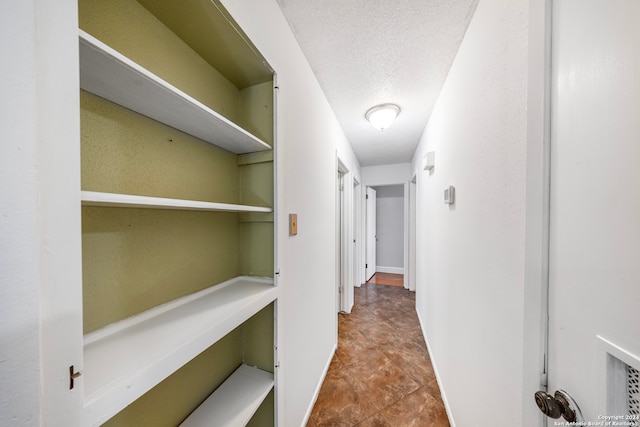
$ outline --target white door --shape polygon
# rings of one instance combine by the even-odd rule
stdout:
[[[366,280],[369,281],[376,271],[376,243],[377,239],[376,232],[376,192],[372,187],[367,187],[366,192],[366,261],[365,266]]]
[[[581,409],[585,422],[602,422],[606,425],[639,425],[621,418],[626,424],[606,424],[606,417],[627,415],[627,364],[640,369],[640,0],[554,0],[552,23],[551,164],[549,314],[549,391],[563,389],[573,397]]]

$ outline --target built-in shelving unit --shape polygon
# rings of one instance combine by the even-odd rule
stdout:
[[[261,151],[272,149],[269,145],[211,109],[80,29],[80,85],[82,89],[208,142],[237,154]]]
[[[204,402],[179,426],[184,427],[230,427],[245,426],[268,394],[273,389],[274,383],[273,374],[247,365],[243,364]]]
[[[211,211],[240,212],[248,212],[271,213],[273,209],[266,207],[262,207],[232,204],[165,198],[109,193],[86,191],[81,191],[82,206],[89,206],[115,207],[128,208],[142,208],[159,209],[182,210]]]
[[[84,350],[85,404],[89,424],[98,425],[118,412],[229,332],[277,298],[277,288],[273,286],[273,280],[244,277],[239,277],[188,296],[184,297],[85,335]]]
[[[81,93],[83,229],[84,362],[81,370],[84,392],[84,424],[94,426],[113,421],[115,425],[152,424],[155,414],[170,409],[174,424],[229,426],[246,425],[258,410],[260,424],[271,424],[275,408],[269,395],[275,384],[275,324],[278,290],[273,278],[275,250],[274,195],[274,72],[232,20],[219,1],[124,0],[120,2],[79,0],[79,24],[80,88],[91,94]],[[182,385],[182,408],[172,398],[176,381]],[[207,40],[215,34],[222,34],[213,50]],[[184,372],[201,372],[202,367],[216,375],[193,375]],[[158,71],[175,85],[149,69]],[[210,393],[209,399],[192,411]],[[180,64],[169,72],[165,68]]]

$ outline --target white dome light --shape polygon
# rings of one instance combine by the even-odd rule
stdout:
[[[366,119],[370,122],[373,127],[381,131],[389,127],[394,121],[400,112],[400,108],[394,104],[382,104],[373,107],[367,111],[365,115]]]

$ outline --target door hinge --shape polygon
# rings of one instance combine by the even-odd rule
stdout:
[[[548,374],[545,372],[544,372],[540,374],[540,378],[539,379],[541,387],[546,388],[548,385]]]
[[[69,388],[70,390],[74,389],[74,381],[79,378],[82,374],[79,372],[74,372],[74,367],[72,364],[69,368],[70,380],[69,384]]]
[[[367,193],[366,198],[367,199],[369,199],[369,195]]]
[[[368,264],[365,264],[365,268],[368,268]]]

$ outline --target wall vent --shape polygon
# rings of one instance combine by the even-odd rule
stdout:
[[[603,385],[601,396],[601,412],[612,415],[627,416],[626,420],[631,421],[629,425],[640,426],[640,381],[640,356],[600,336],[597,336],[601,353],[603,357],[599,377],[599,383]]]
[[[627,389],[628,407],[628,411],[629,415],[640,416],[640,371],[628,365],[627,366]]]

